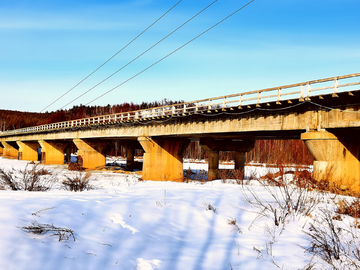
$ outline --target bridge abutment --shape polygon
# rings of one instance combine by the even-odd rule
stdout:
[[[324,131],[315,131],[313,132],[308,132],[301,134],[301,138],[305,143],[309,150],[315,158],[313,169],[313,178],[319,181],[323,180],[335,183],[335,184],[344,188],[348,188],[353,191],[358,192],[360,191],[360,170],[359,153],[360,143],[355,138],[339,138],[330,132]]]
[[[67,143],[55,141],[50,141],[40,140],[38,141],[41,147],[41,164],[60,164],[58,165],[64,164],[64,151],[67,145]]]
[[[143,166],[143,171],[142,176],[143,180],[168,181],[183,181],[183,153],[185,149],[189,143],[189,139],[177,138],[152,138],[143,136],[138,138],[138,140],[145,151],[144,155]]]
[[[18,159],[21,160],[34,161],[38,161],[38,149],[40,146],[41,145],[37,142],[27,142],[17,141],[16,143],[18,144],[19,148]]]
[[[106,164],[106,159],[104,153],[103,155],[103,150],[105,146],[105,142],[96,140],[96,141],[77,139],[72,140],[78,149],[78,154],[82,159],[82,167],[86,168],[87,169],[94,169],[101,166],[105,166]]]

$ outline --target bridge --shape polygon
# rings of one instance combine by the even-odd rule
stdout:
[[[254,140],[263,139],[302,139],[315,158],[313,177],[318,180],[325,179],[360,192],[360,110],[360,73],[351,74],[275,87],[254,91],[199,100],[128,112],[93,117],[7,131],[0,133],[0,153],[5,157],[33,161],[38,161],[38,149],[41,148],[41,164],[64,164],[64,155],[70,156],[70,149],[75,146],[85,168],[92,169],[105,165],[104,147],[108,141],[117,141],[127,149],[127,166],[134,166],[134,149],[144,149],[143,180],[183,181],[183,152],[191,140],[198,140],[200,144],[209,154],[208,180],[216,179],[219,162],[219,151],[235,151],[235,169],[243,169],[245,161],[245,153],[254,148]]]

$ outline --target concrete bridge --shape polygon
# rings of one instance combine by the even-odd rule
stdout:
[[[254,148],[254,140],[263,139],[302,139],[316,159],[314,163],[314,177],[319,180],[326,179],[360,192],[360,110],[360,73],[357,73],[254,91],[135,111],[75,120],[8,131],[0,133],[0,154],[6,157],[32,161],[38,160],[37,150],[41,146],[41,164],[64,164],[64,153],[70,154],[70,149],[76,146],[78,155],[82,157],[83,167],[91,169],[105,165],[104,147],[108,141],[119,141],[127,150],[127,165],[131,167],[134,163],[134,149],[144,149],[143,180],[160,180],[183,181],[183,152],[191,140],[199,140],[201,145],[209,154],[209,179],[216,179],[219,160],[219,151],[235,151],[235,169],[243,169],[245,160],[245,153]]]

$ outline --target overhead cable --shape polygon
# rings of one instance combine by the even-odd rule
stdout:
[[[165,56],[146,68],[141,71],[123,82],[115,87],[109,90],[86,104],[84,105],[88,105],[102,97],[118,88],[133,79],[149,69],[162,61],[173,54],[181,49],[190,43],[209,31],[224,21],[238,12],[247,6],[251,3],[255,1],[256,0],[252,0],[226,17],[203,32],[187,42],[170,53]]]
[[[167,38],[184,26],[188,23],[207,9],[211,6],[216,2],[219,0],[215,0],[199,12],[182,24],[174,30],[164,37],[157,42],[149,48],[143,52],[126,64],[119,69],[103,80],[71,101],[62,107],[60,108],[62,109],[75,101],[89,92],[113,76],[126,67],[145,54],[155,47]]]
[[[70,89],[69,90],[54,101],[51,103],[46,107],[39,112],[41,112],[43,111],[52,105],[63,97],[70,92],[87,79],[101,68],[116,56],[122,51],[126,48],[137,39],[154,25],[168,13],[173,9],[181,2],[184,0],[180,0],[156,20],[144,30],[128,43],[112,56],[97,68],[87,76]]]

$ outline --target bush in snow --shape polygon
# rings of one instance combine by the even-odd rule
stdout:
[[[246,202],[256,207],[259,214],[256,220],[259,220],[264,217],[272,217],[275,225],[278,226],[285,223],[285,219],[289,217],[298,215],[311,216],[311,213],[322,200],[322,197],[317,193],[311,191],[307,188],[302,188],[290,183],[284,178],[278,179],[275,181],[271,181],[267,178],[259,181],[260,185],[268,192],[271,197],[271,200],[267,200],[259,197],[251,186],[243,185],[242,192]]]
[[[75,175],[69,176],[65,176],[66,178],[67,179],[62,182],[63,186],[63,188],[69,191],[73,191],[77,192],[78,191],[82,191],[91,189],[91,185],[89,183],[91,175],[91,172],[89,172],[83,173],[79,172]]]
[[[339,216],[334,217],[331,211],[322,210],[322,215],[314,223],[310,225],[309,231],[304,231],[310,238],[310,247],[304,247],[306,251],[320,257],[324,261],[330,265],[332,269],[360,269],[360,237],[356,221],[354,225],[346,226]]]
[[[357,198],[351,202],[348,202],[348,201],[344,199],[337,202],[337,210],[336,212],[340,214],[347,215],[351,216],[357,219],[360,218],[360,199],[358,198]]]
[[[243,184],[244,174],[244,170],[234,169],[219,169],[218,171],[218,175],[221,180],[225,183],[227,179],[235,179],[237,184]]]
[[[0,185],[11,189],[12,190],[42,191],[50,190],[52,186],[56,179],[51,172],[43,168],[39,168],[37,164],[33,164],[32,168],[28,169],[28,165],[23,169],[15,170],[13,167],[11,170],[7,170],[0,167]]]

